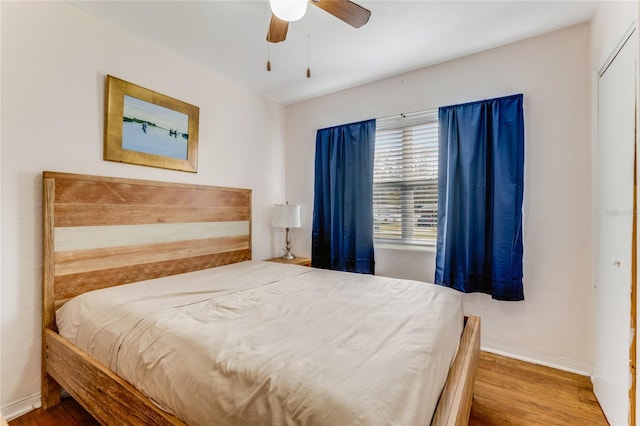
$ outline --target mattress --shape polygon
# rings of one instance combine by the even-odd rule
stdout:
[[[133,385],[162,408],[192,425],[245,425],[249,424],[300,425],[423,425],[429,423],[456,353],[463,326],[462,300],[458,293],[450,289],[422,282],[332,271],[260,261],[248,261],[230,265],[88,292],[69,301],[55,313],[60,334]]]

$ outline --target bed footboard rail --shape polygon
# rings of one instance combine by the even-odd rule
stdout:
[[[465,324],[457,354],[449,371],[448,377],[430,426],[467,426],[470,415],[476,375],[480,352],[480,317],[474,316],[465,316]]]
[[[182,421],[162,410],[132,386],[84,352],[67,341],[53,330],[45,330],[45,368],[47,373],[94,417],[102,424],[139,425],[185,425]]]

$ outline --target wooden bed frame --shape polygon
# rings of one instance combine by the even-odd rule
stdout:
[[[91,290],[219,266],[251,259],[251,190],[50,172],[43,172],[43,218],[42,379],[41,396],[43,409],[58,405],[62,387],[102,424],[183,425],[182,421],[160,409],[136,389],[89,355],[60,336],[55,323],[55,310],[72,297]],[[480,318],[467,316],[458,353],[451,368],[431,425],[467,425],[471,408],[480,344]]]

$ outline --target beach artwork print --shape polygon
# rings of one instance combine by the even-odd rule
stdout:
[[[187,114],[172,110],[128,95],[124,95],[122,139],[122,149],[186,160],[187,158],[188,130],[189,118]]]
[[[107,75],[106,80],[104,146],[103,156],[104,160],[197,173],[199,122],[199,108],[193,105],[123,80]]]

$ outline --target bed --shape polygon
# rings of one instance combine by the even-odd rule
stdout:
[[[225,297],[237,304],[236,294],[248,294],[256,307],[266,306],[276,292],[298,301],[297,297],[313,297],[298,290],[307,285],[322,293],[323,279],[328,283],[337,272],[251,260],[251,190],[47,172],[43,172],[43,308],[42,407],[47,408],[59,403],[62,387],[103,424],[186,424],[172,413],[180,410],[160,405],[114,372],[109,367],[109,358],[79,348],[77,338],[64,331],[68,338],[62,336],[56,322],[56,310],[71,311],[74,305],[89,306],[76,301],[89,299],[95,290],[104,289],[112,295],[105,299],[116,301],[115,309],[121,307],[118,297],[129,287],[145,287],[150,293],[141,299],[160,296],[165,280],[176,280],[187,289],[189,277],[233,272],[245,276],[267,277],[267,283],[252,283],[216,299],[216,304],[228,310],[227,305],[221,305]],[[459,341],[454,341],[457,351],[448,371],[444,371],[446,382],[442,389],[434,389],[437,397],[435,412],[425,422],[434,425],[467,425],[479,353],[480,320],[476,317],[466,317]],[[201,300],[181,304],[194,306],[210,300],[208,296]],[[429,285],[412,284],[417,292]],[[210,421],[226,424],[228,419],[218,418]],[[276,393],[267,393],[264,398],[279,398]],[[336,284],[342,293],[351,287]],[[354,279],[381,278],[352,275]],[[294,354],[289,363],[301,362]],[[262,332],[258,336],[269,336],[272,332]]]

